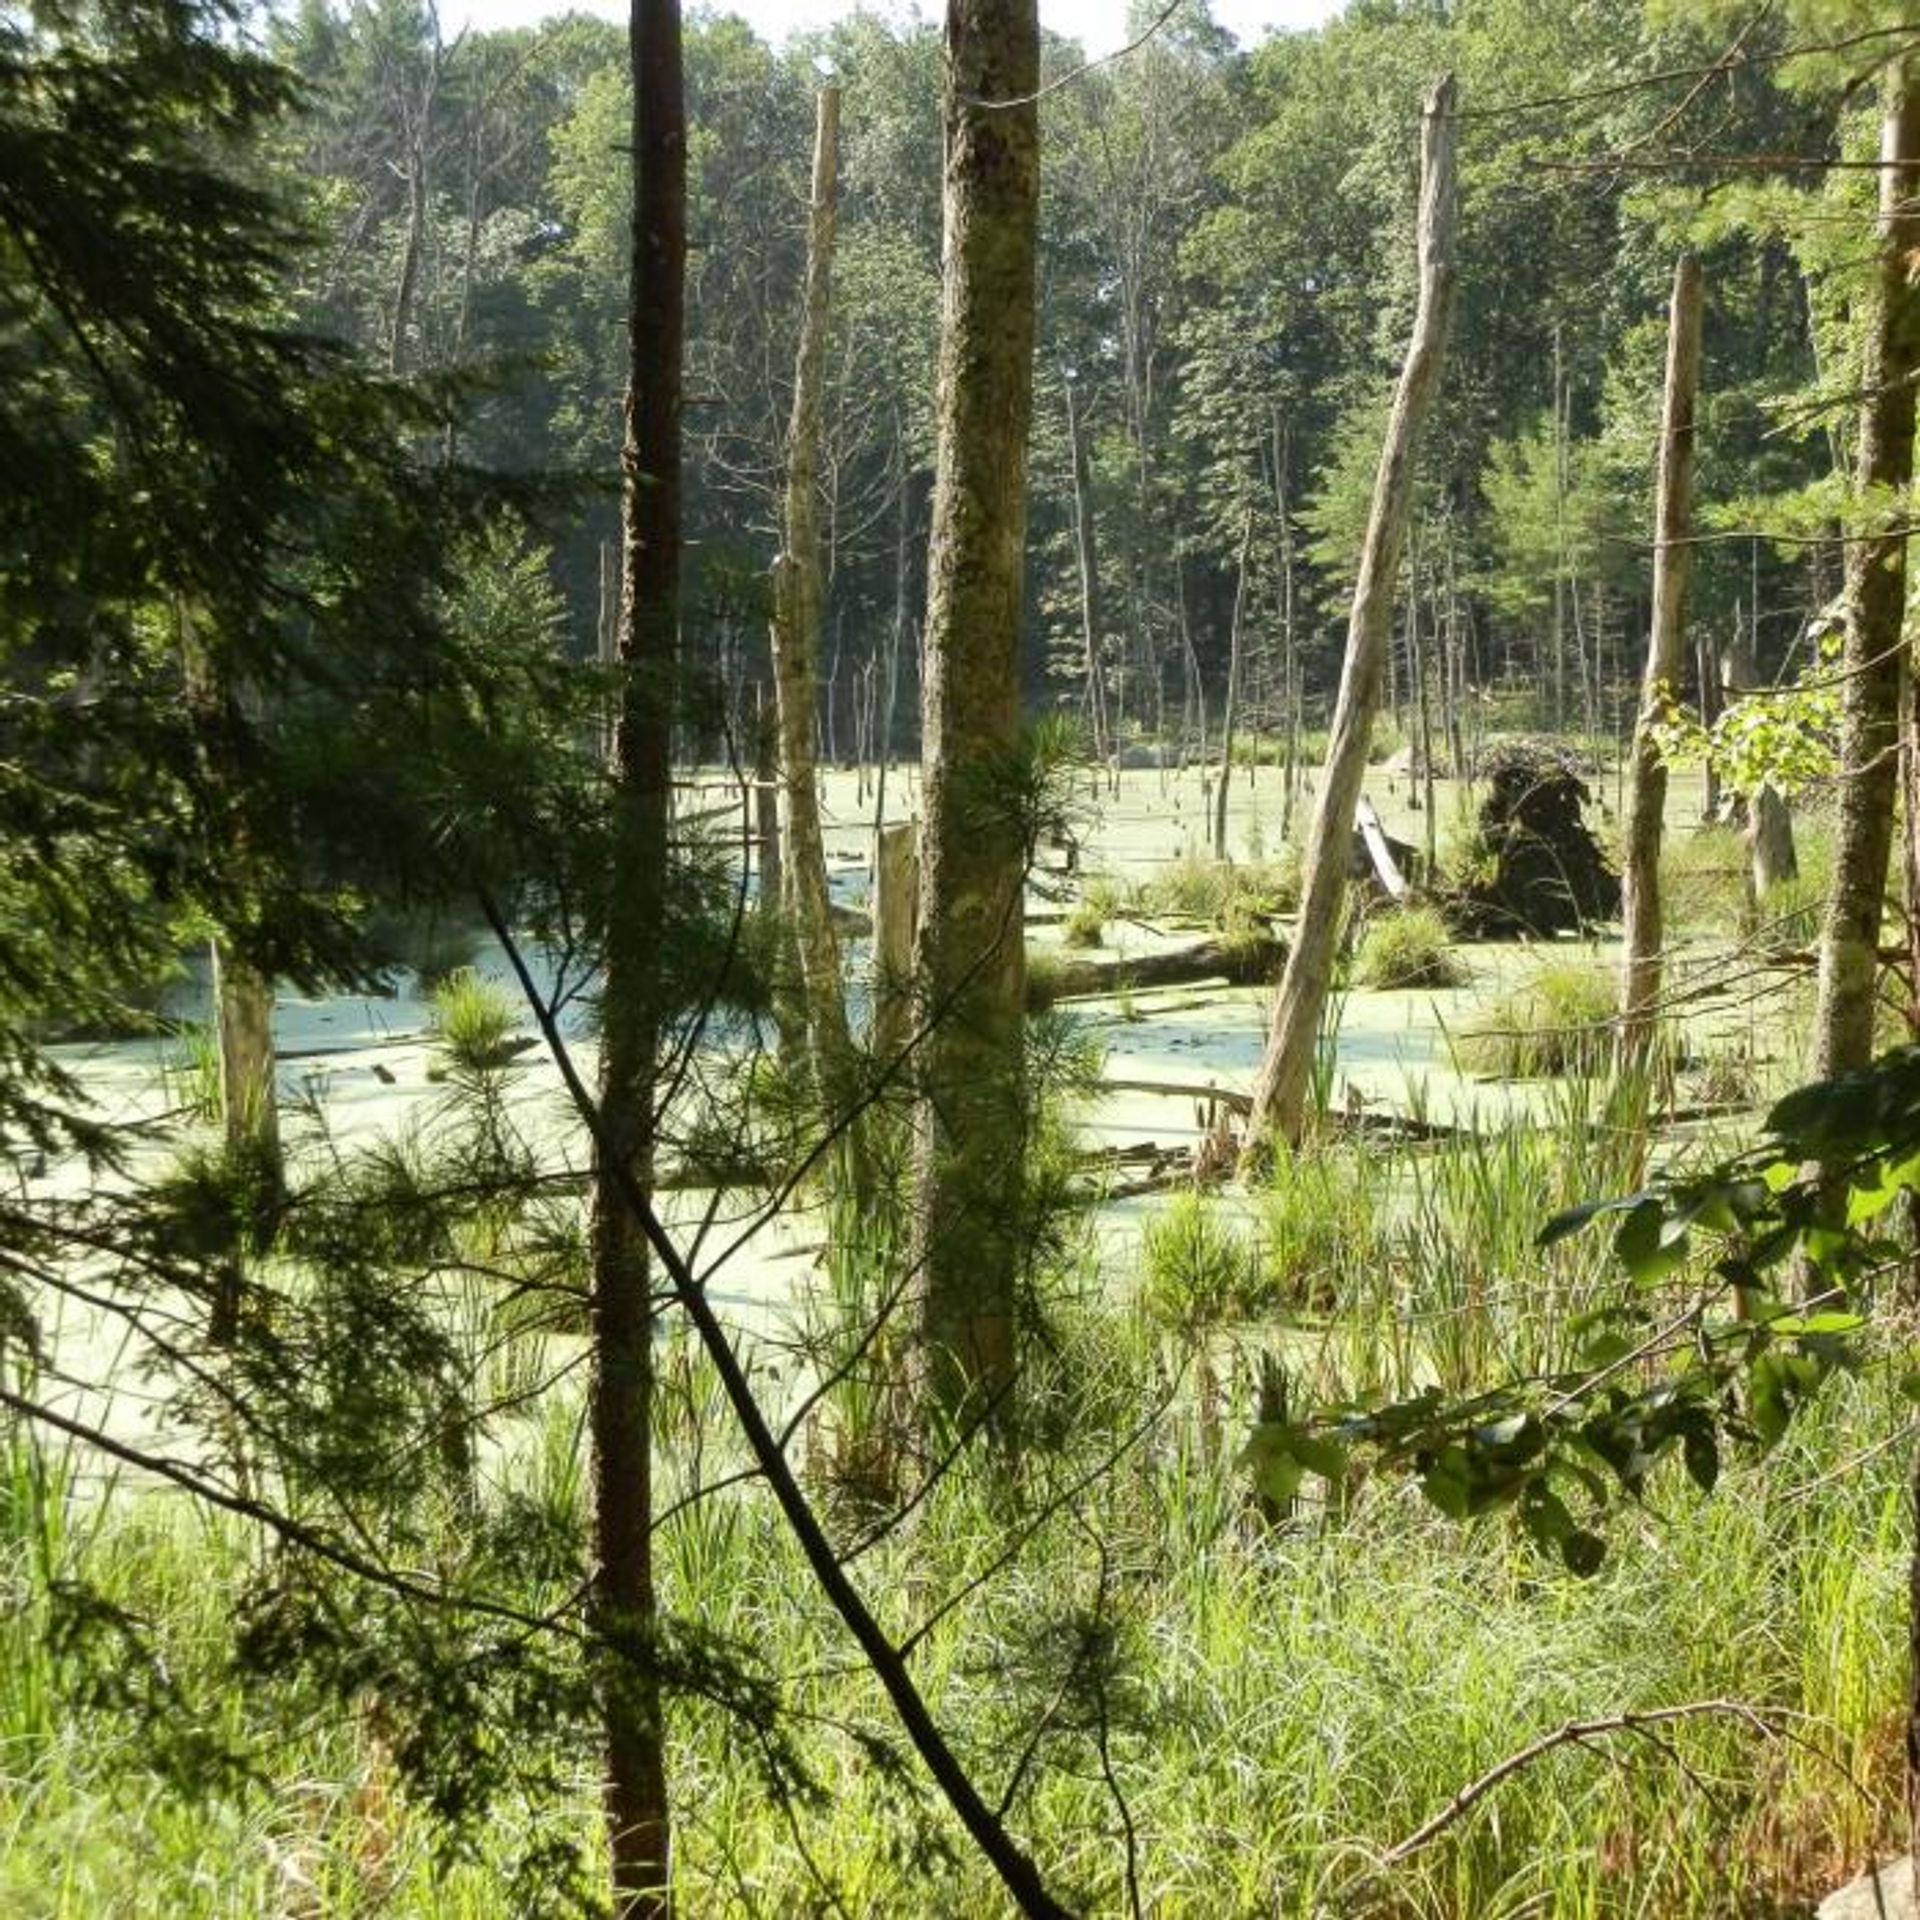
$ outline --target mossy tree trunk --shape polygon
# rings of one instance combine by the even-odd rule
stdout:
[[[1704,306],[1704,282],[1698,259],[1685,254],[1676,265],[1671,298],[1656,506],[1653,600],[1649,645],[1634,739],[1628,792],[1623,881],[1624,950],[1621,1011],[1621,1058],[1644,1060],[1653,1038],[1663,970],[1663,924],[1659,866],[1668,778],[1655,731],[1668,703],[1678,698],[1686,663],[1685,624],[1690,561],[1691,487]]]
[[[678,656],[685,235],[685,133],[679,0],[632,0],[629,44],[633,99],[634,195],[630,233],[629,358],[622,468],[623,583],[617,667],[613,781],[614,839],[603,988],[599,1150],[593,1186],[591,1431],[594,1450],[595,1528],[594,1616],[610,1652],[602,1678],[606,1771],[605,1807],[617,1914],[624,1920],[662,1920],[671,1912],[669,1830],[652,1543],[653,1315],[649,1251],[625,1183],[649,1196],[655,1174],[657,1066],[670,1002],[669,960],[658,934],[667,912],[672,740]]]
[[[1882,125],[1878,269],[1862,369],[1856,483],[1869,512],[1889,523],[1884,530],[1866,531],[1847,548],[1839,809],[1835,865],[1820,947],[1815,1069],[1824,1077],[1866,1065],[1873,1053],[1880,938],[1899,778],[1899,726],[1906,665],[1902,634],[1906,589],[1906,514],[1884,504],[1909,486],[1913,472],[1916,377],[1920,377],[1920,283],[1911,265],[1920,254],[1920,63],[1902,62],[1888,72]]]
[[[913,1241],[927,1413],[936,1420],[961,1418],[1001,1397],[1014,1373],[1016,1293],[1024,1249],[1023,908],[1026,826],[1011,782],[1019,747],[1019,657],[1039,178],[1037,0],[950,0],[946,24],[942,331],[937,383],[937,451],[923,676],[923,812],[916,980],[922,1024],[932,1028],[921,1055],[916,1121]]]
[[[1391,643],[1394,594],[1411,517],[1413,485],[1421,435],[1440,377],[1453,302],[1456,199],[1454,84],[1451,75],[1436,85],[1426,101],[1422,137],[1422,181],[1418,229],[1419,297],[1413,333],[1390,414],[1354,591],[1342,676],[1308,842],[1301,905],[1268,1044],[1256,1083],[1250,1141],[1298,1139],[1305,1120],[1307,1097],[1343,922],[1352,832]]]

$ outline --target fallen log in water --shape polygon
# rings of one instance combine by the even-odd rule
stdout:
[[[1092,954],[1059,958],[1043,969],[1029,970],[1028,1005],[1033,1011],[1067,999],[1189,984],[1215,977],[1234,985],[1269,984],[1276,979],[1286,956],[1285,943],[1269,935],[1247,940],[1224,941],[1215,939],[1176,950],[1126,955]]]

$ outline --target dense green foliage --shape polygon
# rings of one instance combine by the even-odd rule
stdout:
[[[1556,960],[1487,1010],[1462,1059],[1540,1077],[1540,1122],[1417,1141],[1339,1143],[1331,1031],[1320,1103],[1328,1131],[1249,1181],[1238,1215],[1196,1189],[1130,1241],[1086,1229],[1104,1165],[1068,1136],[1099,1077],[1074,1017],[1028,1023],[1028,1152],[993,1198],[1020,1235],[1024,1367],[997,1452],[913,1428],[905,1268],[909,1063],[886,1061],[864,1213],[802,1076],[773,1054],[779,923],[751,911],[732,804],[677,813],[659,920],[635,957],[663,1006],[654,1620],[598,1617],[588,1481],[592,1112],[554,1110],[520,1056],[592,1031],[612,839],[605,765],[632,146],[624,37],[603,22],[446,37],[432,6],[381,0],[259,18],[219,0],[66,0],[0,15],[0,1907],[95,1912],[596,1912],[605,1898],[594,1814],[600,1731],[639,1663],[665,1701],[686,1910],[928,1912],[983,1907],[995,1890],[904,1731],[899,1688],[854,1656],[795,1503],[1048,1886],[1087,1912],[1792,1912],[1862,1852],[1890,1840],[1908,1355],[1875,1309],[1905,1299],[1910,1251],[1892,1228],[1920,1187],[1920,1055],[1782,1102],[1756,1145],[1680,1142],[1648,1177],[1649,1088],[1614,1084],[1613,977]],[[979,797],[1014,812],[1028,854],[1073,843],[1071,715],[1095,701],[1122,744],[1214,745],[1234,605],[1250,642],[1249,760],[1263,731],[1319,719],[1335,666],[1389,376],[1409,319],[1417,101],[1443,69],[1461,76],[1467,124],[1459,345],[1423,458],[1395,654],[1398,733],[1429,698],[1436,753],[1510,724],[1610,740],[1630,704],[1642,626],[1660,312],[1672,254],[1703,251],[1711,292],[1696,594],[1702,636],[1750,633],[1762,676],[1797,690],[1714,734],[1729,783],[1803,786],[1828,773],[1832,702],[1804,639],[1847,533],[1888,503],[1849,499],[1836,419],[1851,395],[1871,93],[1855,69],[1920,33],[1871,0],[1692,6],[1354,0],[1342,18],[1241,50],[1185,7],[1127,59],[1076,75],[1077,50],[1048,46],[1036,423],[1023,659],[1031,705],[1065,709]],[[837,308],[829,371],[825,746],[841,759],[906,743],[924,601],[941,175],[937,31],[862,15],[780,50],[702,13],[687,35],[692,234],[681,756],[744,752],[766,632],[816,60],[831,60],[847,106]],[[274,1163],[210,1124],[217,1048],[173,1068],[159,1121],[91,1108],[60,1041],[156,1028],[167,977],[209,939],[283,989],[440,977],[411,1057],[405,1124],[365,1125],[350,1097],[286,1099]],[[1673,1728],[1639,1770],[1569,1749],[1515,1783],[1499,1820],[1387,1855],[1482,1767],[1592,1709],[1734,1699],[1752,1711]],[[1089,888],[1062,928],[1096,944],[1137,908],[1198,921],[1231,953],[1298,897],[1297,854]],[[820,1222],[799,1324],[732,1342],[731,1259],[755,1237]],[[1418,909],[1365,930],[1358,979],[1400,993],[1460,978],[1443,927]],[[1722,836],[1670,851],[1679,925],[1731,933],[1745,904]],[[776,1457],[754,1457],[726,1365],[779,1421]],[[484,920],[522,998],[458,963]]]

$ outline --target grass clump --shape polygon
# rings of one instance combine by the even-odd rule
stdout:
[[[1091,898],[1082,900],[1069,910],[1062,924],[1061,938],[1065,946],[1076,949],[1093,949],[1102,946],[1108,916]]]
[[[1429,907],[1404,907],[1376,916],[1367,923],[1355,960],[1354,977],[1359,985],[1382,990],[1443,989],[1464,985],[1468,974],[1452,949],[1448,928],[1440,913]]]
[[[1618,986],[1611,973],[1588,961],[1553,960],[1542,963],[1531,977],[1497,996],[1460,1038],[1459,1058],[1469,1069],[1503,1078],[1594,1077],[1606,1072],[1614,1052]]]
[[[514,1041],[518,1010],[511,996],[498,984],[469,967],[454,970],[433,991],[430,1002],[430,1024],[433,1041],[444,1062],[442,1073],[478,1074],[498,1070],[520,1050]]]
[[[1135,901],[1145,914],[1195,921],[1217,927],[1228,927],[1237,915],[1265,917],[1289,910],[1298,904],[1300,877],[1298,854],[1289,847],[1275,860],[1240,863],[1220,861],[1190,851],[1170,863],[1140,885]]]
[[[1663,837],[1659,867],[1662,910],[1669,937],[1733,935],[1747,916],[1748,856],[1742,834],[1729,827],[1706,823],[1688,831],[1670,832]]]
[[[1149,1221],[1144,1229],[1141,1305],[1151,1320],[1175,1332],[1191,1334],[1249,1310],[1261,1297],[1259,1252],[1222,1218],[1216,1206],[1195,1190],[1179,1194],[1165,1211]]]
[[[1362,1274],[1377,1277],[1384,1271],[1388,1244],[1386,1204],[1389,1169],[1382,1159],[1330,1149],[1279,1150],[1260,1205],[1260,1245],[1262,1272],[1273,1300],[1323,1312],[1354,1296],[1353,1282]]]

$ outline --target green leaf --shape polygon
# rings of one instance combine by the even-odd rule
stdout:
[[[1630,1196],[1583,1203],[1553,1216],[1540,1231],[1535,1242],[1537,1248],[1545,1250],[1579,1232],[1596,1219],[1608,1214],[1626,1211],[1638,1205],[1645,1196],[1641,1193]]]
[[[1293,1454],[1307,1469],[1331,1482],[1344,1481],[1348,1464],[1348,1450],[1336,1441],[1296,1431],[1292,1443]]]
[[[1655,1284],[1685,1261],[1690,1247],[1684,1222],[1670,1217],[1658,1199],[1647,1195],[1634,1205],[1615,1237],[1614,1252],[1635,1282],[1643,1286]]]
[[[1700,1424],[1689,1426],[1682,1438],[1683,1459],[1687,1473],[1703,1493],[1711,1493],[1717,1483],[1721,1465],[1717,1437],[1711,1424],[1703,1420]]]
[[[1541,1481],[1535,1481],[1523,1495],[1518,1509],[1521,1522],[1535,1542],[1543,1548],[1559,1546],[1578,1529],[1571,1513],[1559,1496]]]
[[[1470,1466],[1464,1449],[1455,1444],[1449,1444],[1431,1461],[1420,1477],[1423,1490],[1433,1505],[1450,1518],[1458,1520],[1466,1519],[1472,1511]]]
[[[1864,1317],[1858,1314],[1836,1311],[1826,1311],[1803,1316],[1788,1313],[1768,1322],[1769,1331],[1784,1337],[1800,1338],[1843,1335],[1857,1331],[1865,1324]]]
[[[1582,1529],[1576,1529],[1559,1542],[1562,1556],[1569,1570],[1579,1577],[1590,1578],[1599,1571],[1606,1557],[1606,1543],[1600,1536]]]

